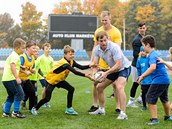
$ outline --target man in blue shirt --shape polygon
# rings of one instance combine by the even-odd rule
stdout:
[[[159,64],[157,59],[158,55],[155,50],[155,44],[156,44],[154,36],[148,35],[141,40],[145,51],[149,54],[147,58],[148,58],[148,62],[149,68],[140,76],[139,77],[137,82],[140,83],[146,76],[150,75],[152,79],[152,82],[149,89],[147,93],[146,100],[149,106],[151,117],[150,121],[145,124],[151,125],[154,124],[159,124],[159,121],[157,117],[157,106],[156,104],[159,97],[161,101],[164,108],[164,114],[165,112],[164,120],[168,121],[172,121],[172,117],[170,115],[170,104],[168,98],[168,88],[170,83],[170,79],[169,78],[164,64],[160,63]]]

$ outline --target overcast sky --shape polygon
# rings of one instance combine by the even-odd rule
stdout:
[[[5,14],[3,13],[8,12],[15,21],[15,23],[20,23],[20,19],[19,15],[21,14],[22,10],[21,5],[27,3],[25,2],[30,2],[36,6],[37,10],[37,11],[41,12],[39,11],[43,12],[43,17],[47,17],[50,12],[51,14],[52,9],[53,9],[55,4],[59,3],[61,1],[66,1],[64,0],[0,0],[0,14]]]
[[[54,7],[54,5],[62,1],[66,1],[64,0],[0,0],[0,14],[5,14],[3,13],[8,12],[15,21],[15,23],[20,23],[20,19],[19,15],[21,14],[22,10],[21,5],[27,3],[25,2],[30,2],[36,6],[37,10],[37,11],[41,12],[39,11],[43,12],[43,17],[46,18],[47,18],[48,14],[51,13],[51,12]],[[122,1],[128,1],[126,0],[119,0]]]

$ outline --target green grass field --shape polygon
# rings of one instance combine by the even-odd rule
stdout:
[[[158,100],[158,116],[161,124],[157,125],[144,125],[149,120],[150,116],[149,111],[140,111],[141,107],[133,109],[134,108],[127,108],[127,114],[129,118],[128,120],[116,120],[117,114],[114,113],[115,103],[114,99],[107,98],[105,107],[106,111],[106,116],[97,116],[89,115],[87,111],[90,107],[92,103],[92,82],[85,78],[77,76],[71,74],[67,79],[69,83],[75,87],[75,90],[73,102],[73,108],[80,114],[77,116],[71,116],[64,113],[66,106],[66,91],[62,89],[56,89],[54,90],[52,98],[50,102],[52,108],[40,108],[38,116],[34,116],[30,114],[27,110],[20,110],[27,116],[25,119],[5,118],[0,118],[0,129],[15,129],[13,128],[20,129],[149,129],[162,129],[160,128],[166,129],[170,129],[172,126],[172,122],[167,122],[163,120],[164,112],[161,104]],[[0,84],[0,104],[3,104],[6,98],[7,94],[1,82]],[[126,89],[127,98],[129,98],[129,93],[131,86],[131,79],[130,77],[127,85],[125,91]],[[105,93],[106,97],[112,93],[112,87],[110,86],[106,88]],[[172,90],[171,85],[169,91],[169,97],[172,101]],[[42,88],[38,82],[39,100]],[[140,88],[138,88],[137,95],[138,96],[140,92]],[[2,110],[0,110],[0,114],[2,114]],[[1,79],[1,74],[0,77]]]

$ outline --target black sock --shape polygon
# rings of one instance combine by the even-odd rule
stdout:
[[[159,120],[157,118],[153,118],[150,120]]]
[[[140,85],[136,82],[133,82],[132,89],[131,87],[130,93],[130,97],[133,97],[134,98],[136,93],[137,87]]]

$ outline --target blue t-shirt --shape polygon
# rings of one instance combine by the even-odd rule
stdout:
[[[156,51],[154,49],[148,56],[148,60],[149,66],[152,64],[156,64],[156,69],[151,73],[152,83],[150,84],[170,84],[170,79],[168,75],[164,64],[160,63],[159,64],[157,59],[158,55]]]
[[[146,57],[140,57],[137,61],[136,67],[137,69],[137,75],[140,76],[147,70],[149,66],[148,63],[148,58]],[[150,75],[146,77],[141,81],[141,85],[148,85],[152,83],[152,80]]]

